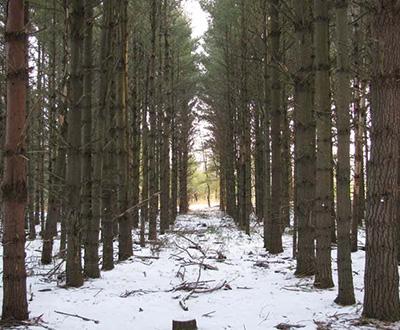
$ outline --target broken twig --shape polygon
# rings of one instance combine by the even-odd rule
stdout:
[[[82,316],[81,316],[77,314],[72,314],[60,311],[54,311],[55,313],[63,315],[77,318],[81,319],[85,321],[90,321],[96,323],[94,324],[98,324],[101,322],[98,320],[92,319]]]

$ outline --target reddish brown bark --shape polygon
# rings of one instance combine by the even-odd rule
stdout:
[[[371,109],[372,121],[371,144],[371,155],[368,179],[368,199],[366,221],[366,256],[364,308],[363,313],[365,317],[389,321],[396,321],[400,319],[399,280],[397,257],[397,237],[399,193],[398,184],[400,121],[399,109],[400,75],[400,22],[399,18],[400,12],[398,1],[388,0],[374,1],[376,8],[373,23],[373,36],[375,52],[371,88],[372,100]]]
[[[26,39],[24,19],[25,13],[23,0],[7,1],[8,13],[5,38],[7,43],[7,111],[5,150],[5,159],[4,178],[2,186],[4,209],[3,264],[3,295],[2,320],[23,320],[28,318],[26,290],[25,252],[24,248],[25,240],[24,224],[25,220],[25,208],[27,200],[25,146],[25,113],[27,88],[26,83],[27,76],[26,65]]]

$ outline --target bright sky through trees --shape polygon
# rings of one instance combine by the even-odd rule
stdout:
[[[192,35],[197,38],[202,36],[206,31],[208,27],[208,24],[207,15],[202,9],[198,1],[196,0],[185,0],[183,6],[188,15],[191,19],[192,23]]]

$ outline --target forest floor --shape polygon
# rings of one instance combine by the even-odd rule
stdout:
[[[264,329],[400,329],[400,324],[371,323],[360,319],[362,307],[363,286],[364,250],[353,254],[354,280],[357,304],[350,307],[340,307],[333,302],[337,288],[329,290],[318,290],[313,287],[313,278],[298,278],[294,277],[295,262],[292,258],[292,236],[286,233],[283,238],[285,252],[277,256],[270,255],[263,250],[262,227],[254,221],[251,228],[251,238],[238,230],[231,219],[225,217],[215,208],[196,209],[186,216],[180,216],[173,230],[161,236],[159,242],[143,249],[135,243],[134,256],[130,260],[117,264],[114,270],[102,273],[101,279],[86,281],[83,287],[78,289],[62,287],[64,265],[60,259],[55,259],[52,266],[40,266],[40,240],[27,243],[28,291],[31,325],[24,328],[34,328],[32,324],[51,329],[107,329],[170,330],[172,320],[183,320],[196,319],[200,330],[245,329],[249,330]],[[334,278],[336,282],[336,249],[333,255]]]

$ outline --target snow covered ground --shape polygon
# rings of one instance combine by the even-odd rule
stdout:
[[[117,264],[114,270],[102,273],[102,279],[86,281],[83,287],[78,289],[66,289],[62,287],[59,276],[61,268],[52,276],[48,274],[61,261],[56,259],[53,266],[40,266],[40,241],[27,242],[28,288],[30,317],[40,317],[40,325],[53,329],[110,329],[169,330],[173,320],[196,319],[200,330],[239,329],[243,330],[274,329],[278,324],[282,330],[289,324],[304,329],[359,329],[363,289],[364,250],[353,254],[353,267],[357,304],[350,307],[340,307],[333,303],[337,288],[326,290],[313,289],[313,278],[298,279],[293,275],[295,262],[291,257],[291,236],[284,235],[285,252],[278,256],[270,256],[262,248],[261,227],[254,222],[251,237],[238,231],[230,219],[224,217],[215,209],[196,209],[189,215],[179,217],[175,227],[171,232],[160,237],[160,242],[143,249],[135,245],[135,255],[131,260]],[[366,324],[362,329],[400,329],[400,324]],[[333,250],[333,265],[336,281],[336,252]],[[65,314],[84,316],[87,320]]]

